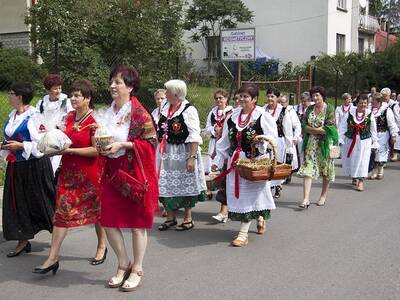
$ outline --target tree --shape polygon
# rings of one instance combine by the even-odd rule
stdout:
[[[371,14],[384,20],[388,23],[388,32],[400,32],[400,0],[371,0],[370,2],[369,9]]]
[[[219,1],[209,0],[194,0],[187,10],[184,25],[184,30],[192,31],[191,40],[194,42],[202,41],[202,39],[211,36],[219,36],[220,30],[222,28],[235,28],[238,23],[247,23],[252,22],[254,15],[245,5],[241,0],[223,0]]]
[[[63,73],[67,83],[74,79],[83,77],[95,82],[97,89],[102,90],[107,89],[108,74],[111,68],[118,64],[125,63],[136,67],[140,72],[143,89],[155,89],[160,87],[166,80],[176,76],[176,67],[177,59],[183,54],[183,47],[181,43],[183,0],[143,0],[139,1],[125,0],[94,1],[82,0],[41,0],[30,9],[26,22],[31,25],[31,40],[35,45],[35,53],[41,57],[50,71]]]

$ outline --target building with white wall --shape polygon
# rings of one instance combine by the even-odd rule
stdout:
[[[31,45],[29,37],[29,26],[24,23],[25,16],[29,8],[37,1],[31,0],[0,0],[0,42],[4,48],[20,48],[25,50],[29,52],[31,51]]]
[[[304,1],[292,0],[241,0],[254,14],[254,21],[250,24],[240,24],[239,27],[256,27],[256,47],[260,48],[268,55],[285,63],[290,62],[298,64],[309,60],[311,56],[317,56],[323,53],[334,54],[341,52],[362,52],[369,51],[374,52],[374,36],[379,27],[377,19],[368,15],[368,0],[308,0]],[[190,57],[199,61],[207,58],[207,51],[201,43],[187,43],[191,50]],[[185,34],[187,41],[189,34]]]

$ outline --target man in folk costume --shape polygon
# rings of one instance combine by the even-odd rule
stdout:
[[[375,93],[373,97],[372,104],[372,113],[375,118],[377,127],[378,142],[380,146],[375,155],[375,160],[374,167],[371,174],[370,179],[383,179],[384,175],[384,166],[388,159],[390,150],[390,144],[393,145],[396,143],[396,139],[398,135],[399,129],[396,124],[394,115],[392,110],[384,100],[384,96],[380,93]]]
[[[269,88],[266,93],[267,97],[267,102],[264,108],[266,112],[272,116],[275,120],[277,125],[278,133],[277,145],[278,151],[278,161],[282,163],[286,162],[287,157],[288,153],[290,158],[293,154],[293,126],[290,115],[287,111],[282,105],[278,103],[278,99],[280,96],[280,91],[274,88]],[[275,180],[271,182],[271,187],[275,187],[275,191],[274,198],[280,198],[282,187],[283,180]],[[287,163],[291,164],[292,163],[288,161]]]

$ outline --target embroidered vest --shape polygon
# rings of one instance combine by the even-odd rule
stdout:
[[[284,136],[283,125],[283,120],[285,113],[286,108],[282,108],[281,112],[280,113],[276,122],[278,131],[278,135],[279,137],[283,137]]]
[[[257,120],[250,123],[247,127],[243,129],[241,136],[241,147],[247,158],[251,158],[251,145],[253,141],[255,136],[264,134],[261,125],[261,115]],[[228,131],[228,135],[230,142],[231,146],[229,150],[229,155],[231,156],[238,146],[237,137],[238,129],[237,131],[236,125],[231,118],[227,120]],[[256,157],[260,154],[256,149]]]
[[[28,122],[30,118],[28,115],[27,119],[26,117],[10,137],[8,136],[5,131],[6,125],[7,127],[8,122],[5,124],[3,132],[4,136],[7,140],[12,140],[20,142],[27,141],[27,142],[31,142],[31,138],[30,133],[28,127]],[[23,150],[18,150],[14,152],[16,156],[16,161],[25,161],[25,158],[22,156]],[[29,158],[30,159],[35,157],[31,155]]]
[[[163,115],[161,115],[158,124],[158,128],[157,133],[159,142],[161,142],[163,136],[166,131],[167,133],[167,143],[174,144],[183,144],[189,135],[188,128],[184,121],[183,112],[187,110],[191,106],[188,102],[182,112],[178,115],[170,119]]]
[[[217,121],[215,117],[215,115],[213,112],[211,115],[211,125],[213,126],[218,122],[220,123],[220,127],[222,127],[222,125],[224,122],[226,118],[232,111],[232,109],[230,110],[225,112],[225,114],[223,118]],[[213,135],[211,135],[211,138],[215,138],[215,136]]]
[[[371,126],[371,117],[372,113],[371,113],[364,119],[365,120],[361,123],[358,124],[364,127],[359,129],[359,134],[361,140],[367,139],[371,137],[370,124]],[[347,130],[345,134],[346,138],[352,139],[354,134],[355,128],[356,122],[355,124],[354,118],[352,114],[349,114],[349,116],[347,120]],[[366,124],[365,125],[365,126],[362,125]]]
[[[376,120],[377,132],[386,132],[389,128],[388,129],[387,116],[387,109],[389,108],[386,108],[379,116],[375,117]]]

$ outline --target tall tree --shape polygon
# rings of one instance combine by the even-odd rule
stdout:
[[[136,66],[141,74],[143,86],[154,88],[158,88],[168,79],[175,76],[177,57],[182,54],[183,48],[181,44],[183,0],[111,0],[107,1],[97,0],[41,0],[31,8],[26,22],[31,25],[31,38],[36,47],[36,53],[41,56],[48,68],[53,71],[59,71],[68,79],[72,80],[78,77],[85,77],[95,81],[98,88],[103,89],[107,87],[107,76],[110,68],[117,64],[126,63]]]
[[[187,10],[185,19],[184,28],[185,30],[192,31],[191,39],[194,43],[202,40],[200,39],[210,36],[219,36],[220,30],[222,28],[235,28],[238,23],[247,23],[252,22],[254,15],[245,5],[241,0],[222,0],[218,1],[210,0],[194,0]]]

